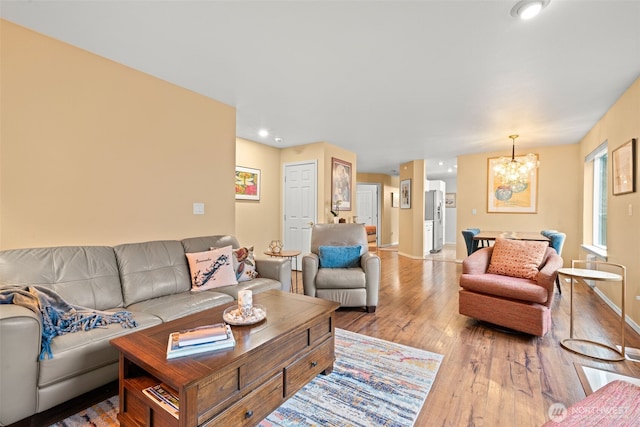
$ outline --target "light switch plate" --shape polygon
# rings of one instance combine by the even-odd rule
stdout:
[[[205,207],[204,203],[193,203],[193,214],[196,215],[204,215],[205,211]]]

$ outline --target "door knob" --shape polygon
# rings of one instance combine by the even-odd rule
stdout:
[[[314,222],[313,221],[309,221],[308,224],[309,226],[313,227],[314,226]]]

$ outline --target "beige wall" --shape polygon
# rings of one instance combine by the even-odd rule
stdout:
[[[238,166],[260,169],[261,175],[260,201],[242,200],[236,200],[235,205],[236,236],[241,244],[247,246],[253,245],[257,255],[261,256],[271,240],[282,239],[281,227],[282,223],[281,206],[282,168],[280,164],[280,149],[248,140],[237,138],[236,143],[236,161]]]
[[[424,160],[415,160],[400,165],[400,170],[399,183],[406,179],[411,179],[411,200],[409,209],[400,209],[399,214],[399,245],[398,250],[399,254],[413,258],[424,258],[424,244],[423,240],[424,222],[424,195],[425,173],[425,164]]]
[[[582,175],[578,144],[534,148],[526,151],[539,154],[540,165],[538,171],[538,203],[537,214],[527,214],[487,213],[487,178],[488,158],[503,156],[508,153],[498,152],[459,156],[457,176],[457,222],[456,259],[466,258],[466,246],[460,230],[471,227],[476,227],[485,230],[527,231],[538,232],[544,229],[556,229],[565,232],[567,236],[562,254],[566,265],[570,265],[570,260],[578,257],[581,242],[580,229]]]
[[[106,245],[157,239],[170,239],[209,234],[235,233],[234,192],[233,178],[235,159],[235,110],[231,107],[79,49],[1,20],[0,25],[2,43],[1,62],[0,207],[0,248],[64,245]],[[193,202],[205,203],[206,215],[192,215]]]
[[[634,298],[640,294],[640,265],[637,258],[640,253],[640,189],[638,185],[639,179],[636,175],[636,192],[628,194],[613,196],[611,179],[608,183],[607,238],[608,261],[627,266],[627,300],[626,305],[627,313],[636,324],[640,324],[640,302]],[[604,141],[608,141],[609,165],[608,177],[612,176],[611,167],[612,159],[611,152],[633,138],[640,139],[640,79],[639,77],[587,134],[580,142],[579,158],[583,159]],[[619,287],[599,284],[598,288],[620,308],[621,303]],[[591,232],[585,224],[584,235],[580,237],[580,243],[591,244]],[[629,206],[631,206],[631,215],[629,215]],[[590,199],[585,198],[586,202],[590,203]],[[640,151],[640,146],[636,145],[637,150]],[[636,165],[639,161],[636,154]]]
[[[384,174],[357,173],[357,184],[379,184],[381,188],[382,198],[382,208],[380,214],[380,220],[381,228],[378,232],[380,246],[386,246],[398,243],[398,230],[399,224],[398,220],[399,212],[399,207],[391,208],[391,192],[398,193],[399,179],[397,176],[392,176]]]
[[[347,211],[340,211],[340,217],[349,218],[355,215],[356,173],[357,169],[356,154],[326,142],[319,142],[281,149],[281,162],[283,165],[288,163],[306,161],[316,161],[318,170],[317,195],[317,221],[320,223],[332,222],[333,218],[331,214],[331,178],[332,158],[335,157],[341,160],[351,163],[352,167],[351,206],[351,210]]]

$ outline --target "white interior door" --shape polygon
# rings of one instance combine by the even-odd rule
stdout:
[[[377,240],[379,235],[378,212],[378,186],[373,184],[357,184],[357,192],[356,196],[357,204],[357,222],[366,224],[367,225],[375,225],[377,228],[376,238]]]
[[[285,164],[284,169],[284,224],[283,228],[284,232],[283,241],[285,250],[300,250],[301,254],[291,267],[301,270],[301,258],[303,254],[310,252],[310,244],[311,226],[317,222],[317,210],[316,206],[317,200],[317,165],[315,161],[302,162]]]

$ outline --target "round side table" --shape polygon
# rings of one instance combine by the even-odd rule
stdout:
[[[570,305],[570,337],[560,341],[562,347],[577,354],[605,361],[623,361],[625,358],[625,339],[624,335],[625,325],[625,306],[626,284],[626,268],[622,265],[599,261],[593,261],[573,260],[571,268],[562,268],[558,270],[558,275],[568,277],[571,282]],[[621,341],[620,350],[613,346],[600,342],[588,339],[574,337],[574,320],[573,297],[574,284],[577,282],[585,283],[585,280],[591,280],[601,282],[621,282],[621,290],[622,294],[621,303],[621,329],[620,333]],[[589,354],[583,350],[577,349],[571,346],[572,343],[579,343],[602,348],[613,352],[617,356],[611,358]],[[574,268],[580,264],[602,266],[604,265],[615,268],[620,269],[620,275],[606,271],[583,268]]]

